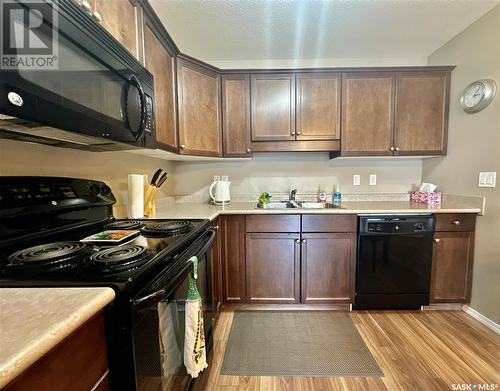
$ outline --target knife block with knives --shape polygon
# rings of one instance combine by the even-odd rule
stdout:
[[[156,213],[156,198],[158,191],[159,193],[160,188],[167,178],[167,172],[162,172],[164,170],[158,169],[153,175],[149,184],[146,184],[144,190],[144,214],[149,217],[154,217]]]

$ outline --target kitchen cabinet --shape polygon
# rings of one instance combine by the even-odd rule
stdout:
[[[215,238],[210,251],[211,265],[210,285],[212,290],[213,318],[214,324],[217,322],[222,301],[222,281],[221,270],[222,266],[221,259],[221,242],[220,223],[220,219],[218,218],[212,222],[211,226],[215,233]]]
[[[390,72],[380,71],[366,73],[362,72],[344,73],[342,77],[342,156],[411,155],[441,155],[446,153],[449,100],[450,71],[423,70],[412,72]]]
[[[247,74],[229,74],[227,75],[222,75],[222,123],[223,145],[223,153],[224,157],[248,157],[251,155],[250,114],[250,76]]]
[[[91,4],[93,10],[99,14],[102,26],[120,43],[133,55],[140,61],[142,60],[142,29],[141,23],[142,11],[140,6],[136,0],[94,0]]]
[[[301,244],[302,257],[301,302],[305,304],[322,303],[350,303],[354,300],[356,237],[356,233],[303,233]]]
[[[365,155],[374,156],[393,155],[392,148],[394,121],[394,107],[395,75],[391,72],[355,72],[342,74],[342,113],[341,136],[341,152],[343,156],[360,156]]]
[[[222,156],[221,121],[220,88],[220,75],[217,70],[183,56],[177,58],[178,97],[179,135],[180,153],[189,155]]]
[[[159,148],[175,152],[178,146],[176,120],[175,72],[175,60],[174,53],[170,51],[164,46],[158,36],[154,26],[147,18],[145,18],[144,29],[144,64],[154,77],[155,123],[156,140]]]
[[[295,74],[291,73],[270,73],[268,74],[255,74],[251,75],[251,109],[252,141],[280,141],[295,140]]]
[[[316,72],[312,73],[297,73],[297,92],[296,113],[297,117],[296,140],[335,140],[340,139],[340,108],[341,86],[341,74],[334,72]]]
[[[246,275],[247,303],[300,303],[300,235],[296,233],[246,233]]]
[[[224,303],[244,303],[246,298],[245,283],[245,216],[241,215],[228,215],[219,217],[221,237],[222,282],[222,299]]]
[[[449,97],[449,72],[401,72],[396,74],[396,97],[394,142],[395,151],[399,155],[440,155],[446,153],[446,149]]]
[[[431,282],[430,303],[466,303],[470,301],[472,282],[475,219],[475,215],[467,214],[436,214],[436,230],[434,237]]]
[[[16,379],[7,385],[3,390],[8,391],[39,390],[64,391],[68,390],[81,391],[95,390],[104,391],[109,390],[108,368],[104,318],[102,311],[87,322],[34,364]]]

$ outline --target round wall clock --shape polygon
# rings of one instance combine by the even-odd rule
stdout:
[[[497,87],[496,86],[496,82],[492,79],[482,79],[469,84],[463,91],[460,98],[460,103],[464,111],[468,113],[478,112],[488,106],[493,100],[495,96]]]

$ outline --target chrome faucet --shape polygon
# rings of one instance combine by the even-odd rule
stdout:
[[[296,197],[297,189],[292,189],[290,193],[289,201],[290,200],[291,201],[295,201],[296,199]]]

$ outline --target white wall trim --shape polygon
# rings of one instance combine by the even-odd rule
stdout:
[[[463,306],[462,304],[462,311],[463,311],[493,331],[498,334],[500,334],[500,325],[498,324],[493,321],[469,306],[464,304]]]

